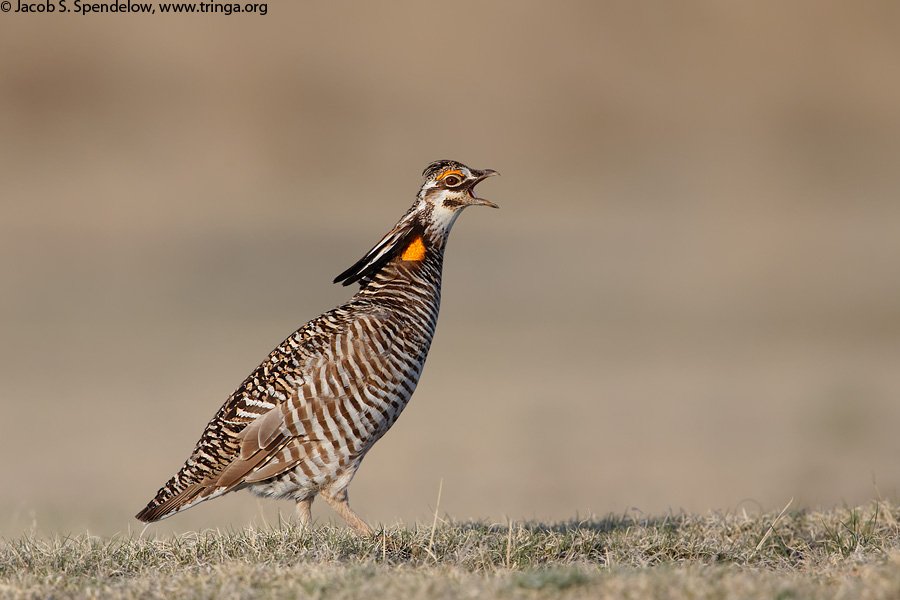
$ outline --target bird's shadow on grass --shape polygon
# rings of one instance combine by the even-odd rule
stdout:
[[[687,517],[687,513],[670,513],[664,516],[644,517],[625,514],[617,515],[613,514],[600,517],[594,515],[584,518],[575,517],[565,521],[556,522],[549,524],[539,521],[524,521],[510,520],[505,523],[483,521],[459,522],[453,524],[463,531],[474,531],[497,534],[506,533],[511,529],[516,530],[524,530],[532,533],[555,534],[563,534],[575,531],[603,534],[626,530],[637,526],[646,528],[663,529],[677,529]]]

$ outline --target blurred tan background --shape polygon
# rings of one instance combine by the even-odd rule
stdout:
[[[111,533],[140,529],[132,517],[182,463],[216,408],[273,346],[308,320],[351,295],[330,279],[363,255],[411,204],[426,163],[444,157],[503,173],[478,188],[502,210],[469,210],[458,222],[447,254],[441,322],[419,390],[395,428],[370,453],[350,490],[354,507],[372,524],[430,522],[442,479],[441,513],[457,519],[565,519],[589,513],[780,509],[792,496],[796,506],[830,506],[898,495],[900,464],[900,6],[893,2],[711,2],[575,2],[333,3],[270,3],[267,15],[100,16],[0,14],[0,453],[0,536],[26,531]],[[270,523],[293,507],[241,493],[204,504],[152,527],[158,533]],[[313,512],[320,522],[337,519],[321,502]]]

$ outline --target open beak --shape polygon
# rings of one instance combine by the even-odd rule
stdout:
[[[482,198],[476,197],[474,190],[475,186],[483,180],[489,177],[499,175],[497,171],[490,169],[486,169],[482,171],[475,171],[477,178],[473,184],[468,189],[468,193],[472,199],[471,205],[482,205],[494,208],[499,208],[499,206],[494,203]]]

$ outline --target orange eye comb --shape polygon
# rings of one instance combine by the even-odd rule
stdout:
[[[461,177],[462,177],[462,174],[460,170],[448,170],[439,175],[437,179],[439,181],[450,175],[457,175]]]

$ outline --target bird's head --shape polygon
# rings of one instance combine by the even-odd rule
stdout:
[[[476,196],[474,189],[476,185],[487,177],[498,175],[496,171],[489,169],[482,170],[472,169],[458,162],[450,160],[440,160],[432,163],[424,170],[423,175],[425,180],[418,195],[419,200],[439,210],[445,210],[455,213],[467,206],[480,205],[498,208],[496,204]]]

